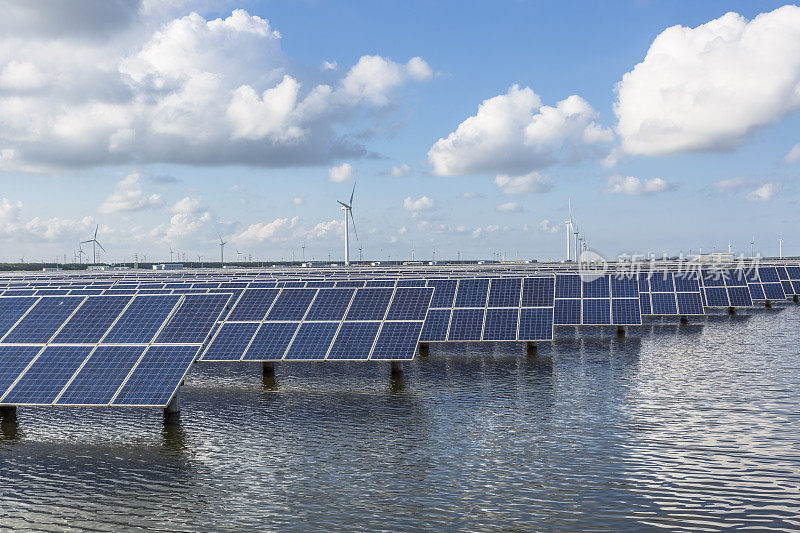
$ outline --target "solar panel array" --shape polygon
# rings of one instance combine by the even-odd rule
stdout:
[[[228,294],[203,295],[55,296],[31,297],[0,297],[0,405],[71,405],[163,407],[168,404],[230,298]]]
[[[602,274],[594,276],[583,276],[576,274],[556,274],[555,279],[555,311],[554,324],[561,325],[637,325],[642,324],[638,284],[635,276]]]
[[[673,272],[666,270],[655,270],[638,274],[638,283],[642,315],[671,316],[688,316],[704,314],[700,288],[699,274],[693,271],[687,272]]]
[[[408,360],[413,359],[434,290],[426,287],[372,288],[311,288],[249,289],[242,293],[202,355],[202,361],[233,361],[326,360]]]

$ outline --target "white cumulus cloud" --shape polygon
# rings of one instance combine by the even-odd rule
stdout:
[[[431,210],[435,207],[435,200],[426,196],[423,196],[415,200],[410,197],[405,197],[403,204],[404,209],[408,211],[415,212]]]
[[[144,209],[163,205],[163,198],[158,194],[145,195],[143,191],[138,173],[131,173],[116,184],[114,190],[103,202],[98,208],[99,213],[112,213],[136,211]]]
[[[654,194],[667,191],[674,189],[673,185],[660,178],[642,179],[630,176],[626,177],[620,176],[611,176],[608,181],[608,187],[605,191],[610,194],[643,195]]]
[[[618,83],[615,110],[618,120],[617,132],[627,153],[645,155],[666,155],[680,152],[728,150],[740,146],[752,132],[776,122],[800,108],[800,7],[786,6],[760,15],[749,22],[742,16],[732,12],[694,28],[675,26],[668,28],[656,37],[643,60]]]
[[[790,151],[786,154],[784,158],[784,162],[788,164],[794,163],[800,160],[800,142],[792,147]]]
[[[539,227],[543,232],[553,234],[557,233],[560,229],[560,226],[557,224],[552,224],[549,219],[545,219],[539,222]]]
[[[475,174],[483,172],[521,174],[546,167],[561,161],[571,162],[604,154],[614,134],[609,130],[602,128],[597,122],[597,113],[581,96],[573,95],[553,106],[543,106],[540,97],[530,88],[513,85],[508,92],[483,101],[475,115],[466,119],[448,137],[439,139],[429,150],[428,155],[434,174],[441,175]]]
[[[522,207],[519,203],[515,202],[506,202],[508,203],[501,204],[496,207],[496,210],[500,212],[519,212],[524,211]]]
[[[412,171],[411,167],[407,164],[403,163],[401,164],[392,166],[388,173],[392,177],[400,177],[405,176],[411,173]]]
[[[328,171],[328,177],[331,182],[344,182],[349,181],[353,179],[355,174],[354,168],[348,163],[343,164],[338,166],[331,167]]]
[[[519,195],[531,192],[538,192],[536,193],[546,192],[552,189],[553,184],[552,180],[541,175],[537,172],[532,172],[519,176],[511,176],[504,174],[497,175],[494,182],[502,191],[506,195]]]
[[[772,182],[768,182],[758,188],[747,193],[746,199],[751,202],[763,202],[771,200],[780,189],[780,184]]]

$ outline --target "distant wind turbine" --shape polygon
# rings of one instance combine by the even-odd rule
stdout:
[[[750,242],[751,248],[751,258],[754,258],[754,248],[755,240],[754,236],[753,236]]]
[[[171,245],[170,246],[169,250],[170,258],[170,263],[173,262],[173,257],[174,251]]]
[[[783,239],[782,237],[778,239],[779,245],[779,258],[782,259],[782,249]]]
[[[96,264],[96,246],[100,246],[101,250],[105,252],[105,250],[102,246],[97,240],[97,234],[99,229],[99,225],[97,225],[93,236],[90,240],[82,241],[80,244],[87,243],[92,243],[93,251],[93,263]]]
[[[350,266],[349,241],[349,222],[352,221],[354,231],[357,241],[358,239],[357,232],[352,212],[352,207],[355,188],[356,184],[354,183],[350,198],[349,203],[345,203],[337,200],[344,212],[345,224],[345,230],[344,237],[345,235],[344,246],[345,251],[344,262],[345,266]],[[348,213],[350,216],[350,220],[348,220]]]
[[[227,242],[223,241],[223,240],[220,234],[218,234],[221,257],[221,264],[225,265],[224,264],[224,247]]]
[[[569,218],[565,221],[566,229],[566,261],[569,261],[571,258],[571,254],[570,250],[571,248],[571,241],[573,230],[573,223],[571,209],[571,198],[569,198],[568,201]],[[576,251],[576,257],[577,255],[577,249]]]

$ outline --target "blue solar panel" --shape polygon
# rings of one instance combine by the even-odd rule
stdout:
[[[486,311],[485,322],[483,333],[483,340],[488,341],[509,341],[516,340],[517,336],[517,329],[519,314],[519,308],[508,309],[500,308],[493,308]]]
[[[547,308],[523,308],[520,312],[518,340],[523,341],[553,340],[553,324],[554,320],[553,309]]]
[[[678,314],[677,311],[676,294],[674,292],[662,293],[657,292],[651,294],[652,314],[655,315],[674,315]]]
[[[614,298],[611,303],[612,323],[616,325],[636,325],[641,324],[641,320],[640,303],[638,298],[626,298],[622,299]]]
[[[449,331],[448,340],[453,341],[477,341],[481,339],[484,316],[484,309],[454,309],[452,313],[452,317]]]
[[[610,305],[609,299],[582,299],[583,309],[582,323],[588,325],[600,325],[611,324]]]
[[[350,321],[365,320],[383,320],[395,289],[385,288],[366,288],[357,290],[346,316],[346,320]]]
[[[90,296],[79,308],[66,323],[53,340],[56,343],[98,343],[104,335],[131,300],[131,296]]]
[[[778,300],[785,299],[786,297],[781,284],[778,280],[778,282],[762,283],[763,288],[766,299],[773,300]]]
[[[106,343],[143,344],[150,343],[181,297],[177,295],[148,295],[146,296],[137,296],[120,317],[102,341]]]
[[[273,360],[281,360],[298,328],[299,322],[276,322],[274,323],[262,323],[251,344],[244,356],[242,360],[268,361]]]
[[[227,320],[234,321],[260,321],[265,317],[270,307],[278,294],[279,289],[248,289],[243,293],[227,318]]]
[[[12,330],[8,333],[2,342],[11,343],[46,343],[60,327],[82,301],[85,297],[50,297],[42,298]]]
[[[5,335],[33,304],[37,301],[37,297],[2,297],[0,300],[0,338]]]
[[[0,399],[22,372],[39,352],[43,346],[8,346],[0,345]]]
[[[112,403],[114,405],[166,406],[172,398],[192,363],[199,349],[197,346],[153,346],[149,348],[135,368]]]
[[[432,280],[428,280],[428,287],[435,287],[434,295],[431,304],[431,308],[451,308],[453,305],[456,289],[458,281],[454,279],[436,279]]]
[[[800,280],[800,267],[794,266],[796,267],[786,267],[787,273],[789,277],[789,279],[794,280]]]
[[[519,307],[521,294],[522,278],[497,278],[491,280],[490,285],[487,307],[494,308],[500,308]]]
[[[352,299],[356,289],[350,288],[321,288],[319,291],[310,308],[304,320],[335,320],[340,321],[344,316]]]
[[[695,272],[685,272],[683,273],[678,273],[674,274],[675,291],[679,292],[694,292],[699,293],[699,275]]]
[[[218,332],[208,346],[201,359],[207,361],[226,361],[239,360],[243,355],[250,342],[253,338],[258,328],[259,324],[255,323],[227,323],[222,325]]]
[[[653,314],[651,306],[650,293],[640,293],[640,309],[642,315],[649,315]],[[641,283],[640,286],[641,289]]]
[[[414,356],[423,324],[417,321],[415,322],[385,322],[382,327],[374,348],[371,359],[386,360],[411,360]]]
[[[431,309],[428,312],[424,325],[421,338],[421,342],[441,342],[446,341],[451,312],[449,309]]]
[[[772,283],[780,281],[777,271],[775,267],[759,267],[758,270],[759,277],[762,283]]]
[[[554,299],[555,277],[531,277],[523,279],[523,286],[521,307],[548,307],[553,305]]]
[[[669,292],[674,293],[675,289],[673,277],[672,273],[664,271],[662,272],[653,272],[650,277],[650,284],[651,292],[655,293],[658,292]]]
[[[753,305],[749,290],[746,286],[742,287],[728,287],[728,295],[731,306],[738,307],[750,307]]]
[[[335,283],[335,287],[340,288],[359,288],[365,286],[365,280],[342,280]]]
[[[623,275],[615,275],[610,277],[611,287],[611,295],[615,298],[634,298],[638,297],[638,283],[637,279],[631,276]]]
[[[300,328],[297,332],[285,356],[286,359],[324,359],[326,355],[339,326],[339,322],[310,322],[301,324]]]
[[[730,305],[726,288],[716,287],[707,287],[705,288],[707,307],[727,307]]]
[[[792,284],[792,286],[794,294],[800,294],[800,281],[794,281],[793,279]]]
[[[640,293],[650,293],[649,275],[649,271],[648,273],[639,273],[637,277],[638,277],[638,285],[639,285],[638,289]]]
[[[557,325],[581,325],[581,299],[556,299],[554,307],[554,323]],[[558,286],[558,280],[555,285]]]
[[[276,300],[265,320],[274,321],[301,320],[305,315],[316,294],[317,289],[309,289],[294,288],[283,290]]]
[[[423,321],[427,313],[434,289],[427,287],[420,287],[416,288],[397,288],[394,295],[386,316],[386,320],[416,320]]]
[[[724,279],[722,270],[718,269],[711,269],[707,270],[703,270],[702,273],[703,285],[706,287],[713,287],[724,286]]]
[[[367,287],[394,287],[396,282],[393,280],[368,280],[365,285]]]
[[[363,360],[368,358],[381,325],[380,322],[345,322],[342,325],[331,348],[328,359],[358,359]]]
[[[595,279],[582,281],[582,298],[607,298],[610,296],[609,287],[609,276],[605,275]]]
[[[61,405],[106,405],[110,403],[116,393],[145,350],[144,346],[99,346],[91,355],[55,403]]]
[[[555,276],[555,298],[581,298],[581,280],[579,275],[562,275],[560,274]]]
[[[482,308],[486,306],[487,295],[489,283],[489,279],[460,279],[455,301],[455,307],[480,307]]]
[[[156,339],[156,343],[202,343],[207,337],[216,321],[224,309],[230,297],[228,294],[208,294],[204,295],[187,295],[173,315],[166,323]]]
[[[69,380],[90,353],[93,347],[83,346],[48,346],[30,366],[15,385],[8,392],[1,402],[8,404],[26,404],[47,405],[52,403]]]

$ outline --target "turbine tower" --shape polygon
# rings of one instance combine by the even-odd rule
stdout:
[[[779,245],[779,258],[782,259],[782,249],[783,239],[782,237],[778,239]]]
[[[97,240],[97,234],[99,229],[99,225],[97,225],[94,233],[93,238],[85,241],[81,241],[80,245],[81,244],[86,243],[92,243],[93,251],[93,264],[96,264],[96,246],[99,246],[105,253],[105,250],[102,246]]]
[[[354,232],[357,240],[358,238],[357,232],[352,212],[352,208],[355,186],[355,182],[350,197],[349,203],[345,203],[337,200],[344,212],[345,231],[344,234],[344,262],[345,266],[350,266],[349,241],[349,222],[352,221]],[[348,221],[348,213],[351,219]]]
[[[568,199],[569,213],[569,220],[565,221],[566,229],[566,257],[565,261],[568,262],[571,257],[571,251],[570,253],[571,245],[570,246],[572,230],[573,221],[572,223],[571,204],[571,198]]]
[[[751,258],[754,258],[754,246],[755,240],[754,236],[753,236],[750,242],[751,248]]]
[[[219,243],[221,256],[221,265],[224,265],[224,247],[227,242],[223,241],[223,240],[220,234],[218,234],[219,239]]]

